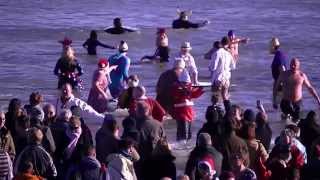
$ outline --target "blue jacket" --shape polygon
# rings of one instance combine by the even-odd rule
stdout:
[[[118,67],[110,73],[111,82],[110,86],[113,87],[123,87],[123,81],[127,80],[129,72],[130,62],[131,61],[129,57],[128,57],[123,53],[118,53],[114,55],[113,54],[110,58],[109,56],[109,62],[110,66],[115,65],[119,66]]]

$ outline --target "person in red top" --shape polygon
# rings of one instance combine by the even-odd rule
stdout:
[[[195,114],[195,113],[192,106],[195,104],[192,101],[192,99],[200,97],[204,92],[202,88],[203,87],[193,87],[191,81],[190,77],[187,71],[185,70],[179,75],[178,79],[179,81],[173,85],[173,86],[170,93],[173,99],[174,104],[173,109],[172,117],[176,120],[177,124],[177,140],[179,145],[182,141],[183,143],[187,143],[187,140],[191,139],[192,134],[191,131],[191,124],[194,118]]]
[[[138,86],[133,88],[133,93],[132,91],[133,96],[133,100],[131,101],[129,109],[129,113],[131,114],[135,111],[136,105],[139,101],[143,101],[147,103],[148,104],[150,108],[151,116],[155,119],[161,122],[163,121],[165,114],[166,116],[166,112],[163,108],[157,101],[152,98],[146,96],[146,91],[144,87],[142,86]]]

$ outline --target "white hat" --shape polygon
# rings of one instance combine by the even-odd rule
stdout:
[[[121,51],[125,51],[124,52],[128,51],[128,45],[125,41],[121,41],[119,47],[117,48]]]
[[[280,42],[278,38],[274,37],[273,39],[272,37],[271,43],[273,47],[278,46],[280,46]]]
[[[174,64],[174,68],[179,68],[184,69],[186,65],[185,66],[185,62],[186,61],[182,60],[182,58],[175,58]]]
[[[183,42],[181,46],[181,48],[190,49],[191,51],[192,48],[190,42]]]
[[[189,74],[187,70],[185,68],[181,74],[180,74],[178,78],[179,82],[191,83],[191,79]]]

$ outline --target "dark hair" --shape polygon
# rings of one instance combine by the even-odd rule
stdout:
[[[24,172],[32,171],[33,169],[33,164],[29,161],[22,161],[21,164],[22,162],[21,167],[21,171]]]
[[[113,21],[114,26],[121,26],[121,18],[117,17],[118,18],[114,18]]]
[[[14,98],[15,99],[11,99],[8,107],[8,112],[11,113],[15,113],[22,107],[22,103],[20,99]]]
[[[29,95],[29,99],[30,105],[35,106],[33,105],[37,105],[43,101],[43,96],[38,92],[32,92],[30,96]]]
[[[228,45],[230,42],[229,38],[225,36],[221,39],[221,45],[224,46]]]
[[[136,143],[132,138],[128,137],[125,138],[121,140],[120,139],[119,145],[119,149],[121,150],[130,149],[128,148],[133,147],[137,144]]]
[[[90,39],[95,40],[97,40],[97,34],[95,30],[92,30],[90,33]]]
[[[111,119],[106,123],[108,124],[106,124],[108,129],[112,132],[113,132],[119,128],[117,121],[115,119]]]
[[[91,145],[87,145],[86,147],[85,145],[85,156],[89,156],[93,154],[93,153],[96,149],[95,146]]]
[[[218,49],[222,47],[222,46],[220,42],[221,41],[215,41],[213,45],[214,48]]]

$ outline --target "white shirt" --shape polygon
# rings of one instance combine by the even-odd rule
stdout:
[[[225,81],[229,81],[231,77],[231,70],[235,68],[235,63],[234,65],[233,57],[230,52],[224,49],[225,48],[221,48],[215,52],[212,57],[212,61],[210,61],[209,68],[210,73],[211,71],[211,75],[212,83],[214,83],[215,81],[219,81],[221,82]]]
[[[90,122],[91,122],[95,121],[100,123],[104,121],[104,114],[101,114],[95,111],[92,107],[82,100],[78,98],[76,98],[72,95],[68,101],[64,104],[62,104],[60,97],[57,100],[56,105],[56,109],[57,115],[59,115],[63,109],[71,109],[72,106],[76,106],[80,108],[81,110],[81,117],[82,117],[86,120],[90,120]]]

